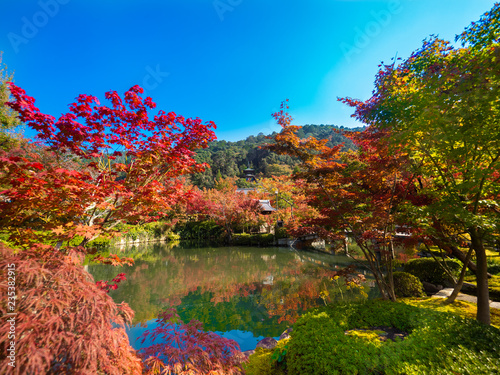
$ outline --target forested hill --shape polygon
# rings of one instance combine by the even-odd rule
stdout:
[[[222,140],[212,142],[207,149],[197,150],[197,161],[207,163],[212,167],[204,172],[193,175],[191,179],[194,184],[202,188],[209,188],[213,187],[215,179],[227,177],[243,177],[243,170],[250,167],[254,169],[258,177],[269,177],[273,175],[283,175],[292,173],[298,162],[289,156],[276,154],[260,147],[267,143],[272,143],[275,132],[267,136],[260,132],[257,136],[250,136],[243,140],[232,142]],[[333,146],[343,142],[346,147],[352,147],[352,142],[334,130],[339,129],[353,131],[360,131],[364,128],[346,128],[333,125],[304,125],[298,132],[299,137],[304,138],[311,136],[320,139],[329,139],[328,145]],[[245,180],[241,179],[238,184],[243,185]]]

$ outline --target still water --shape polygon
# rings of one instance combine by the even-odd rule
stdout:
[[[133,325],[127,329],[131,345],[138,350],[141,346],[138,337],[147,329],[152,330],[156,325],[155,320],[159,312],[168,307],[175,307],[184,323],[194,319],[201,321],[206,331],[213,331],[238,342],[242,351],[252,349],[264,337],[279,337],[282,332],[292,325],[303,311],[316,306],[335,303],[340,300],[369,298],[376,293],[368,281],[358,285],[346,285],[344,278],[336,279],[334,272],[352,263],[350,258],[343,256],[292,250],[287,248],[229,247],[211,247],[195,248],[184,245],[154,244],[143,244],[115,252],[120,256],[132,257],[135,261],[134,266],[115,267],[107,265],[89,265],[88,269],[96,281],[110,280],[121,272],[126,273],[127,280],[119,284],[118,289],[109,293],[116,303],[127,302],[135,312]],[[365,273],[358,269],[355,274]]]

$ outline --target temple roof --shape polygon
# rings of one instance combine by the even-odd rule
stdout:
[[[259,202],[261,206],[261,211],[266,212],[268,212],[277,211],[277,209],[272,207],[269,200],[259,200]]]

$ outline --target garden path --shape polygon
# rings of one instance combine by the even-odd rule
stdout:
[[[432,297],[437,298],[445,298],[449,297],[452,293],[453,292],[453,288],[444,288],[432,296]],[[460,300],[473,303],[477,303],[477,297],[466,294],[460,293],[457,297],[458,300]],[[498,302],[490,301],[490,307],[493,308],[500,309],[500,302]]]

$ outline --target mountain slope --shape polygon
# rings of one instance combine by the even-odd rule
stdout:
[[[191,175],[191,182],[201,188],[213,188],[215,179],[229,177],[242,177],[244,168],[253,168],[258,177],[269,177],[273,175],[280,175],[291,174],[299,162],[287,155],[279,155],[261,147],[268,143],[272,143],[276,132],[266,136],[260,132],[257,136],[250,136],[243,140],[232,142],[222,140],[211,142],[207,149],[199,150],[196,157],[197,161],[208,163],[211,167],[204,172]],[[320,139],[329,139],[328,146],[332,146],[342,143],[348,148],[353,148],[352,142],[337,131],[360,131],[364,128],[351,129],[332,125],[305,125],[297,132],[300,138],[314,137]],[[241,179],[237,183],[243,187],[245,181]]]

